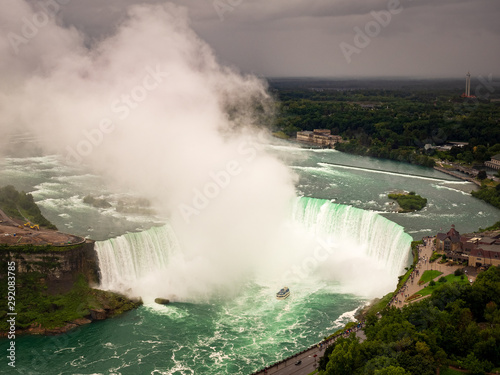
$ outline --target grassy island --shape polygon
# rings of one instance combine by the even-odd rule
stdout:
[[[425,207],[427,203],[427,199],[424,198],[418,195],[413,192],[406,194],[389,194],[388,197],[390,199],[396,200],[401,208],[403,212],[409,212],[413,211],[420,210]]]

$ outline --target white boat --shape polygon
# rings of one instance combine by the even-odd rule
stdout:
[[[290,296],[290,291],[288,287],[284,287],[276,294],[276,298],[282,300],[280,299],[285,299]]]

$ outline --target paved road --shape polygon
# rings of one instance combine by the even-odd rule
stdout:
[[[270,374],[277,375],[307,375],[315,370],[320,358],[324,353],[325,345],[321,348],[315,347],[301,354],[294,356],[279,364],[268,369],[266,373],[265,369],[257,374],[259,375]],[[362,330],[356,332],[356,336],[363,342],[366,338]],[[295,365],[295,363],[300,360],[302,361],[300,365]]]
[[[407,296],[410,296],[416,293],[428,285],[427,283],[418,286],[418,282],[423,273],[427,270],[437,270],[444,273],[437,278],[443,277],[453,273],[456,269],[463,268],[463,266],[451,266],[444,264],[439,264],[438,261],[431,263],[428,261],[432,255],[433,251],[433,242],[434,236],[426,241],[426,245],[420,247],[419,255],[420,259],[415,269],[420,271],[420,275],[414,275],[413,283],[410,277],[397,295],[397,297],[391,304],[391,306],[402,307],[406,304],[422,300],[422,298],[408,302],[406,300]]]

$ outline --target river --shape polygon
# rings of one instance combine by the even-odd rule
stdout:
[[[283,301],[276,300],[273,295],[280,289],[283,278],[263,273],[248,278],[228,294],[221,293],[205,298],[185,298],[164,307],[147,301],[144,306],[116,318],[87,325],[60,337],[17,337],[16,342],[16,374],[247,374],[290,355],[322,339],[352,319],[356,310],[367,302],[371,296],[390,291],[408,263],[408,245],[411,240],[449,229],[453,223],[462,234],[499,221],[500,211],[469,195],[474,184],[458,180],[434,170],[391,161],[349,155],[333,150],[307,149],[291,142],[267,146],[267,151],[275,154],[297,173],[297,199],[291,203],[291,222],[318,238],[318,247],[298,258],[282,249],[281,261],[291,273],[287,273],[291,296]],[[3,159],[0,170],[0,185],[11,184],[32,194],[46,216],[61,230],[96,239],[102,270],[108,287],[124,284],[144,283],[146,270],[173,271],[169,269],[180,252],[167,219],[156,215],[119,213],[114,208],[98,209],[82,203],[83,197],[89,194],[114,202],[131,199],[133,192],[115,192],[97,176],[63,164],[57,156]],[[400,214],[387,195],[390,191],[413,191],[429,200],[427,205],[421,212]],[[8,343],[3,339],[0,348],[4,353]]]

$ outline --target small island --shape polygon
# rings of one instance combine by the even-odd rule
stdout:
[[[104,209],[112,207],[112,206],[109,202],[104,199],[102,199],[96,198],[91,195],[88,195],[83,198],[83,203],[93,206],[95,208],[104,208]]]
[[[421,210],[425,207],[427,203],[427,199],[420,196],[415,193],[416,192],[410,191],[412,192],[401,194],[396,194],[394,193],[388,194],[388,198],[391,199],[396,200],[400,207],[399,212],[409,212]]]

